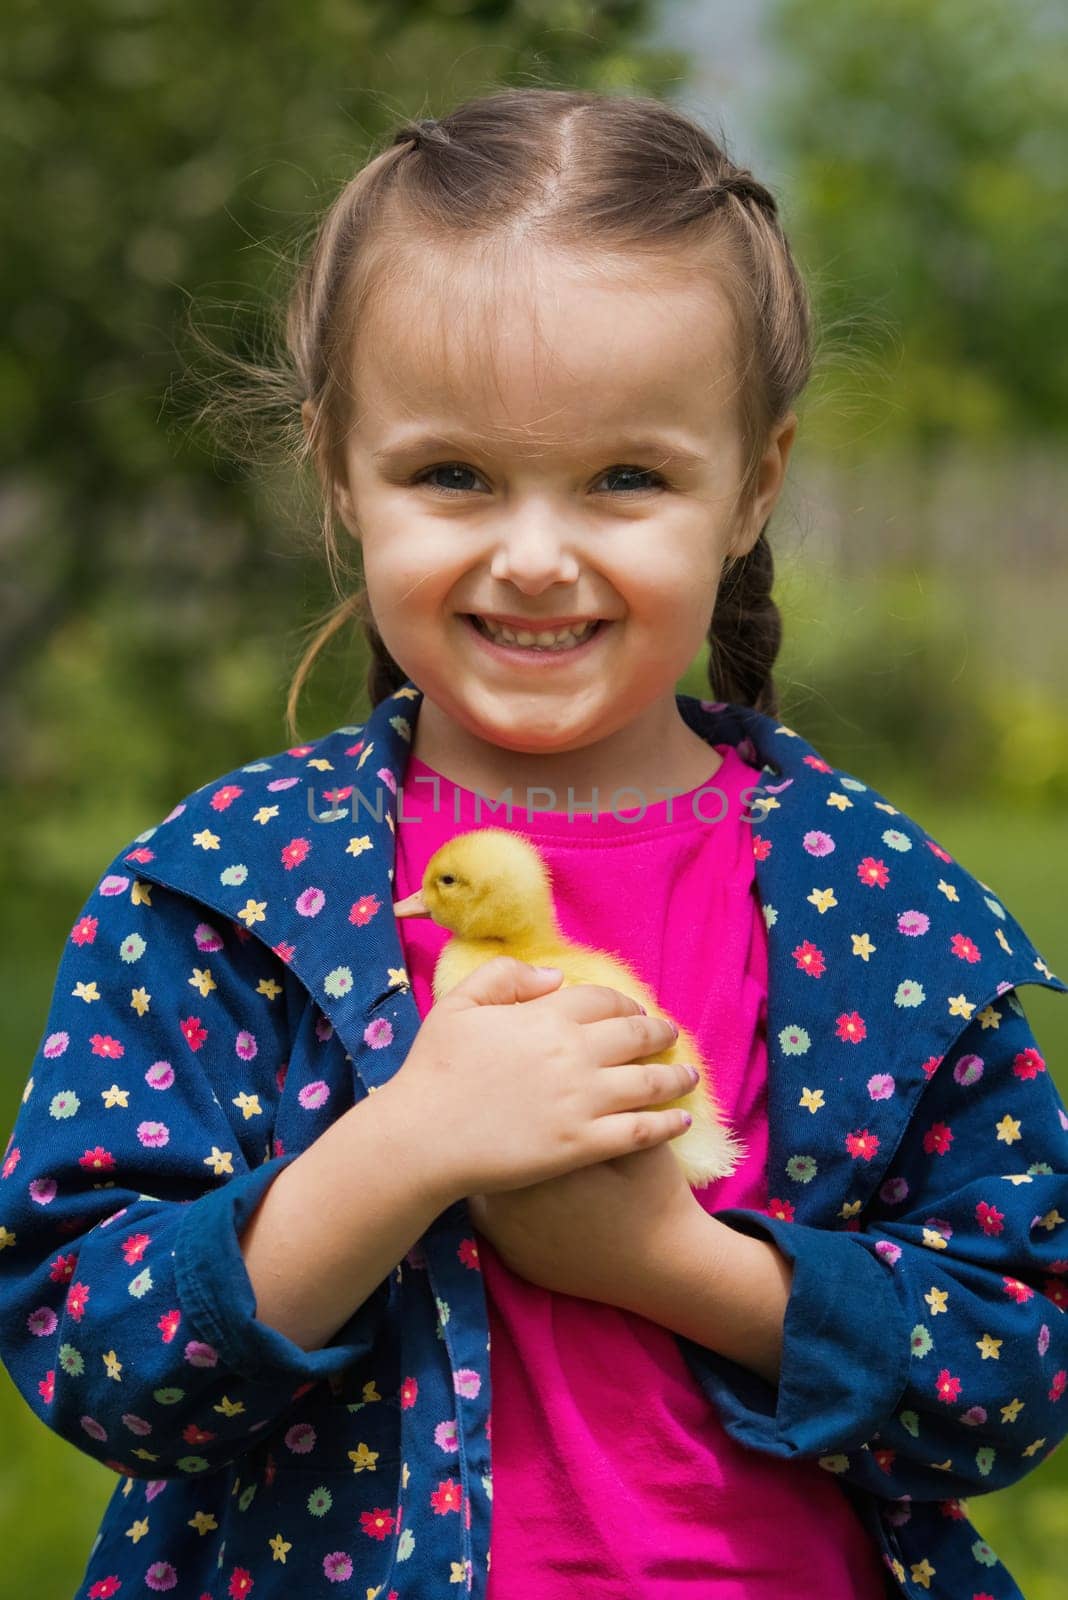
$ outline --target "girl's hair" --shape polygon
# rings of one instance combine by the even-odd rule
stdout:
[[[300,398],[312,402],[314,419],[298,450],[302,463],[314,457],[323,490],[323,541],[332,578],[338,561],[334,522],[334,482],[351,409],[348,379],[360,314],[377,287],[402,269],[413,240],[482,244],[517,234],[586,255],[609,252],[678,264],[681,250],[723,295],[729,308],[736,360],[737,408],[744,462],[735,510],[751,505],[769,435],[808,382],[812,362],[810,301],[783,231],[774,197],[747,169],[736,166],[712,136],[678,110],[653,98],[533,87],[504,89],[466,101],[443,117],[407,125],[345,184],[325,214],[301,266],[286,310],[285,335]],[[708,675],[713,697],[779,715],[773,670],[782,638],[781,616],[771,593],[774,571],[766,524],[748,554],[726,560],[708,629]],[[290,685],[286,718],[292,735],[300,691],[320,650],[352,617],[360,621],[371,652],[366,689],[374,706],[403,684],[407,675],[389,654],[374,621],[364,583],[344,596],[334,581],[339,600],[303,654]]]

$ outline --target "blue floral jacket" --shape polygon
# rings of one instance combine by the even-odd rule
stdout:
[[[238,1238],[271,1180],[340,1115],[400,1069],[420,1025],[391,908],[397,801],[422,695],[410,681],[358,725],[248,765],[198,790],[116,856],[82,909],[61,960],[46,1028],[7,1149],[0,1181],[0,1355],[27,1403],[46,1424],[119,1475],[76,1600],[164,1591],[181,1600],[347,1595],[437,1600],[454,1586],[485,1596],[492,1501],[488,1317],[467,1201],[448,1207],[325,1347],[308,1352],[258,1320]],[[773,1456],[817,1459],[854,1501],[886,1561],[888,1594],[1005,1600],[1021,1591],[967,1519],[963,1497],[1013,1484],[1052,1452],[1068,1430],[1068,1119],[1017,995],[1028,982],[1065,990],[997,896],[879,793],[827,762],[795,731],[747,708],[678,696],[680,714],[709,743],[730,741],[763,772],[751,809],[758,886],[769,932],[769,1211],[721,1210],[721,1221],[773,1240],[794,1266],[778,1386],[680,1336],[687,1365],[734,1440]]]

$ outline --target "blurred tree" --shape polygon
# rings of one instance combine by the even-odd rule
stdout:
[[[885,438],[931,448],[953,434],[994,441],[1004,435],[1053,434],[1068,421],[1068,351],[1060,334],[1068,314],[1068,98],[1068,12],[1045,0],[869,0],[860,13],[850,0],[770,0],[768,38],[781,58],[782,80],[766,107],[766,132],[783,151],[796,239],[828,323],[877,328],[876,345],[889,334],[898,354],[882,348],[853,403],[840,405],[840,376],[834,375],[835,404],[813,410],[816,427],[872,447],[863,413]]]

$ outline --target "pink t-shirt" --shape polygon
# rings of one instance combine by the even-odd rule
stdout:
[[[746,1600],[821,1595],[840,1600],[880,1600],[887,1593],[881,1560],[839,1483],[813,1461],[789,1462],[733,1442],[686,1364],[673,1332],[628,1310],[543,1289],[510,1272],[485,1236],[478,1236],[490,1322],[492,1497],[490,1600],[632,1600],[635,1595]],[[634,967],[667,1013],[693,1034],[715,1069],[715,1086],[724,1113],[749,1148],[737,1171],[694,1192],[706,1210],[766,1208],[766,928],[755,884],[751,826],[741,818],[761,775],[728,744],[720,744],[721,765],[701,789],[642,808],[569,818],[566,811],[528,815],[518,792],[512,812],[476,810],[476,798],[412,755],[401,798],[395,890],[398,900],[418,889],[433,851],[456,833],[490,825],[519,832],[536,843],[552,871],[555,911],[564,935],[619,955]],[[434,962],[450,934],[427,917],[398,922],[414,999],[423,1018],[431,1008]]]

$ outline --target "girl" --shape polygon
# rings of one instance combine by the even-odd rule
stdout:
[[[238,769],[188,796],[111,861],[75,923],[5,1160],[0,1198],[0,1350],[21,1394],[44,1422],[119,1474],[77,1600],[162,1591],[184,1600],[335,1595],[561,1600],[589,1595],[1010,1597],[1019,1589],[967,1519],[962,1497],[1018,1481],[1065,1435],[1068,1121],[1017,994],[1025,982],[1064,990],[1011,914],[914,821],[778,721],[772,671],[780,638],[768,538],[810,365],[808,304],[770,193],[691,121],[656,101],[534,89],[499,92],[403,131],[346,186],[326,215],[289,309],[288,342],[307,441],[323,484],[329,554],[335,514],[359,548],[367,587],[342,603],[299,667],[293,694],[328,634],[357,614],[373,650],[368,719]],[[690,1075],[656,1062],[673,1035],[625,994],[497,957],[431,1009],[431,976],[446,930],[390,911],[417,890],[436,846],[486,819],[487,800],[547,858],[563,932],[628,959],[713,1064],[717,1097],[748,1155],[728,1177],[690,1191],[671,1152]],[[674,693],[707,634],[712,699]]]

